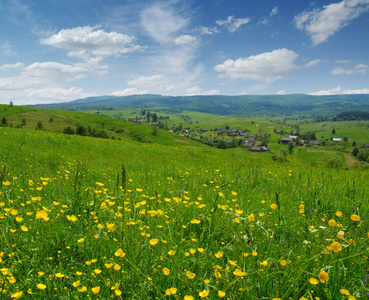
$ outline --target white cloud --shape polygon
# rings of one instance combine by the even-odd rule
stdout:
[[[347,94],[369,94],[369,88],[359,89],[343,89],[343,88],[339,86],[330,90],[324,90],[316,92],[308,93],[311,95],[328,95]]]
[[[223,76],[232,79],[246,79],[253,80],[264,83],[270,83],[280,79],[292,73],[301,71],[304,67],[295,65],[294,62],[298,56],[295,52],[284,48],[285,49],[278,49],[271,52],[267,52],[245,58],[241,58],[234,60],[229,59],[222,63],[214,67],[214,70],[224,74]]]
[[[13,50],[11,48],[11,44],[7,42],[3,42],[5,43],[0,44],[0,53],[3,53],[5,55],[9,55],[14,54]]]
[[[238,30],[241,26],[246,24],[250,22],[251,19],[249,18],[236,18],[232,15],[225,20],[219,20],[215,22],[220,26],[224,26],[228,31],[232,33]]]
[[[178,45],[189,45],[193,46],[197,44],[198,41],[197,41],[196,37],[189,35],[182,35],[174,39],[175,44]]]
[[[274,7],[270,13],[270,16],[274,16],[274,15],[278,14],[279,10],[277,6],[275,7]]]
[[[134,36],[130,36],[115,32],[107,32],[101,29],[98,29],[98,26],[93,27],[89,26],[79,27],[69,29],[64,29],[46,39],[41,39],[41,44],[48,45],[69,51],[68,55],[72,57],[76,57],[84,59],[88,59],[92,56],[99,57],[114,56],[118,57],[123,54],[136,51],[143,50],[143,47],[135,44],[136,40]]]
[[[163,44],[172,43],[177,36],[177,32],[183,30],[188,24],[188,19],[184,18],[177,14],[172,10],[168,7],[159,4],[155,4],[142,11],[141,16],[141,22],[143,27],[152,38],[158,43]]]
[[[355,66],[354,69],[346,69],[339,67],[337,67],[331,71],[331,74],[336,75],[344,74],[348,75],[357,74],[366,74],[369,70],[369,66],[365,64],[359,64]]]
[[[311,37],[314,46],[326,41],[331,36],[344,27],[348,25],[350,21],[358,17],[369,10],[369,0],[344,0],[337,3],[333,3],[325,6],[321,9],[315,9],[311,11],[306,11],[294,17],[294,21],[297,28],[301,30],[305,30]]]
[[[141,87],[151,87],[156,86],[162,83],[164,79],[164,76],[162,75],[153,75],[151,76],[141,76],[135,79],[127,81],[128,86],[129,85]]]
[[[337,63],[346,64],[352,62],[349,60],[336,60],[335,62]]]
[[[147,90],[139,90],[135,88],[127,88],[127,89],[119,91],[116,91],[111,94],[114,96],[125,96],[134,95],[147,94],[150,92]]]
[[[307,67],[313,67],[319,64],[321,61],[320,59],[316,59],[318,60],[314,60],[309,62],[304,66]]]
[[[19,62],[15,64],[7,64],[0,66],[0,70],[7,70],[20,69],[24,68],[24,64]]]
[[[276,92],[276,95],[284,95],[288,93],[284,90],[279,90],[281,91]]]
[[[218,90],[216,90],[202,91],[200,87],[198,86],[194,86],[185,90],[186,96],[203,95],[219,95],[220,91]]]
[[[211,35],[216,34],[222,32],[216,27],[208,27],[200,26],[202,27],[197,27],[195,30],[200,32],[202,34],[206,34]]]

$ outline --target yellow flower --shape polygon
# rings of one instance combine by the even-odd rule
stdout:
[[[308,300],[306,297],[302,296],[299,300]]]
[[[23,294],[23,292],[21,291],[20,291],[13,293],[12,295],[11,293],[10,299],[15,300],[17,300],[21,298]]]
[[[338,242],[334,242],[329,246],[329,250],[331,250],[337,253],[341,251],[342,251],[342,247],[340,243]]]
[[[78,287],[80,284],[80,280],[79,280],[73,283],[73,285],[74,287]]]
[[[218,292],[218,296],[221,298],[222,298],[227,294],[223,291],[219,290]]]
[[[46,285],[44,284],[39,283],[41,284],[37,284],[37,288],[41,290],[44,290],[46,287]]]
[[[209,284],[211,282],[207,279],[205,279],[204,282],[204,284]]]
[[[115,271],[119,271],[121,268],[121,266],[117,264],[115,264],[113,268],[114,268]]]
[[[123,293],[118,289],[115,289],[114,291],[115,295],[119,296]]]
[[[341,289],[340,292],[342,295],[350,295],[350,294],[349,290],[345,289]]]
[[[222,258],[223,256],[223,252],[220,251],[216,253],[215,256],[217,258]]]
[[[78,218],[74,215],[67,215],[67,219],[70,221],[75,222]]]
[[[344,239],[344,231],[340,231],[337,233],[337,237],[340,239]]]
[[[162,270],[163,274],[167,276],[168,275],[170,274],[170,270],[167,268],[163,268]]]
[[[63,278],[64,276],[64,274],[60,273],[56,273],[55,276],[57,278]]]
[[[127,254],[125,253],[124,253],[122,249],[118,249],[115,253],[115,256],[118,257],[122,257],[122,258]]]
[[[175,255],[176,251],[174,250],[170,250],[168,253],[168,255],[172,256]]]
[[[168,296],[176,294],[177,290],[178,289],[173,287],[168,289],[167,289],[165,293],[167,294],[165,295],[169,295]]]
[[[22,224],[21,229],[23,232],[27,232],[28,230],[29,229],[25,226],[23,225]]]
[[[326,274],[326,272],[322,270],[322,272],[321,270],[318,276],[320,280],[321,283],[324,283],[328,281],[329,280],[329,276],[327,272]]]
[[[78,239],[77,242],[79,243],[83,243],[85,239],[85,236],[84,238]]]
[[[342,212],[338,211],[337,211],[335,215],[338,217],[341,217],[343,215]]]
[[[348,297],[348,300],[356,300],[356,297],[355,297],[351,295]]]
[[[194,224],[198,224],[202,221],[195,219],[194,219],[190,221],[192,222],[190,223]],[[192,297],[192,296],[191,295],[191,297]]]
[[[254,251],[253,250],[252,255],[256,257],[258,254],[258,252]]]
[[[281,266],[286,266],[287,265],[287,261],[286,260],[282,260],[280,263]]]
[[[98,285],[97,287],[93,287],[91,290],[94,294],[98,294],[100,290],[100,288]]]
[[[352,221],[357,221],[355,222],[360,221],[360,216],[359,216],[355,214],[352,214],[354,215],[350,215],[352,216],[350,217]]]
[[[252,214],[248,216],[248,219],[250,222],[255,221],[255,217],[254,214]]]
[[[200,298],[206,298],[209,294],[209,290],[204,290],[200,292],[199,293]]]
[[[271,204],[270,206],[274,211],[277,207],[277,205],[275,204]]]
[[[83,292],[87,291],[87,287],[86,286],[82,286],[79,290],[78,288],[78,292]]]
[[[106,268],[110,269],[113,265],[113,263],[106,263],[105,266]]]
[[[187,296],[184,296],[184,300],[194,300],[194,297],[189,295],[185,295]]]
[[[337,224],[335,220],[333,219],[332,219],[328,221],[328,224],[333,227],[335,227]]]
[[[268,262],[265,260],[261,262],[260,263],[260,264],[266,267],[268,266]]]
[[[190,272],[192,271],[188,271],[187,270],[186,275],[189,279],[193,279],[196,275],[197,274]]]
[[[309,281],[312,285],[316,285],[320,282],[315,278],[310,278]]]
[[[157,239],[152,239],[149,241],[150,245],[154,246],[157,245],[157,244],[159,240]]]
[[[240,270],[241,269],[237,269],[232,273],[236,276],[243,277],[247,275],[247,273]]]
[[[18,222],[22,222],[23,220],[23,218],[21,217],[16,217],[15,221],[16,220]]]
[[[95,269],[94,272],[94,273],[98,275],[99,274],[103,271],[99,269]]]

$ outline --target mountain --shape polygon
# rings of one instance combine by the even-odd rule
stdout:
[[[88,110],[110,110],[136,108],[143,108],[147,109],[160,108],[169,108],[179,111],[194,111],[210,113],[221,115],[229,115],[253,117],[258,116],[268,116],[306,114],[314,116],[323,115],[334,115],[343,111],[365,111],[369,112],[369,95],[346,95],[316,96],[301,94],[277,95],[250,95],[228,96],[217,95],[201,96],[166,96],[145,94],[147,95],[117,96],[104,96],[84,98],[69,102],[64,103],[35,105],[31,107],[64,110],[75,110],[79,111]]]

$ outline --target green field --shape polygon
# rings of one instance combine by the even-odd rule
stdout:
[[[369,296],[368,277],[369,235],[368,170],[348,166],[328,168],[324,163],[332,155],[344,159],[345,152],[331,145],[317,149],[296,147],[285,162],[274,161],[271,153],[251,153],[243,148],[220,150],[183,138],[163,130],[156,136],[150,134],[151,127],[102,116],[72,112],[32,110],[3,106],[0,116],[6,115],[13,126],[25,116],[29,125],[22,128],[0,127],[0,296],[5,299],[219,299],[365,299]],[[98,128],[105,122],[105,130],[119,126],[153,139],[152,143],[140,142],[128,135],[117,135],[114,140],[62,134],[62,118],[69,119],[74,127],[78,122]],[[192,113],[193,126],[216,127],[221,123],[272,131],[271,126],[282,126],[269,120],[232,118]],[[356,122],[336,125],[337,136],[341,130],[356,129]],[[274,153],[286,146],[270,142]],[[45,124],[46,130],[33,130],[40,120]],[[358,133],[354,138],[363,141]],[[325,130],[332,131],[327,123]],[[55,117],[49,122],[50,114]]]

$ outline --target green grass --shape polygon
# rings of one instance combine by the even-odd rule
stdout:
[[[270,156],[219,150],[207,147],[191,148],[182,143],[175,145],[145,144],[128,140],[105,140],[24,129],[0,128],[0,222],[1,226],[0,253],[0,291],[5,299],[15,298],[21,291],[23,299],[193,299],[198,299],[209,291],[208,299],[217,299],[225,294],[224,299],[317,299],[348,299],[339,291],[346,288],[354,297],[365,299],[369,293],[367,284],[368,274],[368,171],[352,169],[340,170],[312,167],[295,158],[311,154],[304,152],[291,154],[286,163],[274,163]],[[329,275],[329,280],[322,284],[319,278],[323,271]],[[336,235],[339,231],[345,232],[343,240]]]

